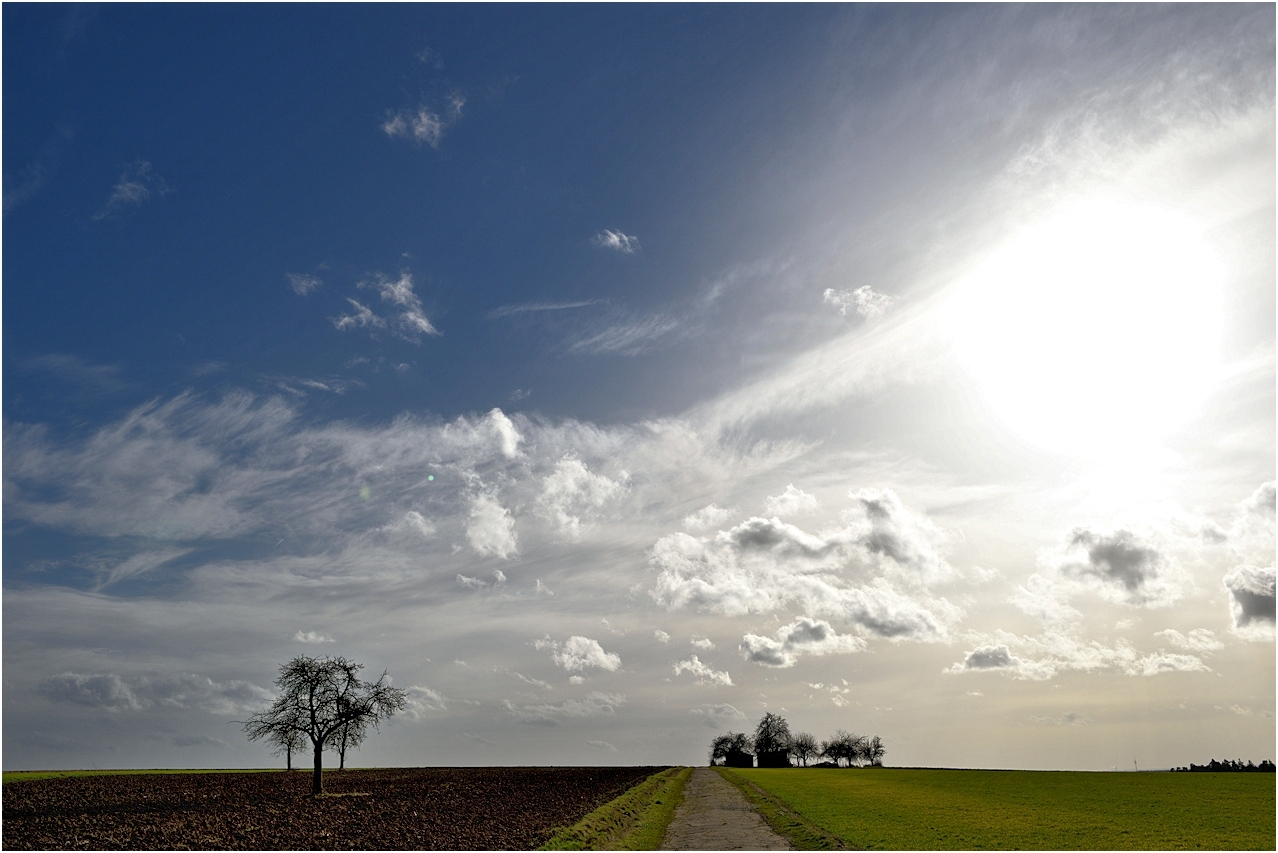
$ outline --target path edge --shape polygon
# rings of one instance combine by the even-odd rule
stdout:
[[[738,788],[772,830],[787,840],[795,850],[858,850],[863,849],[848,844],[838,837],[823,829],[786,805],[776,796],[724,767],[714,766],[714,770],[723,778]]]
[[[684,794],[684,786],[692,771],[692,767],[672,767],[654,774],[588,814],[572,826],[556,830],[551,837],[539,850],[654,850],[658,848]]]

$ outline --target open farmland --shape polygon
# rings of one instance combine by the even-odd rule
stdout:
[[[311,797],[309,772],[104,775],[9,782],[3,788],[3,847],[10,849],[532,849],[546,842],[558,827],[569,826],[663,767],[356,769],[325,774],[325,795]]]
[[[1109,773],[907,769],[842,770],[816,769],[736,769],[724,772],[737,774],[850,847],[873,849],[1212,849],[1273,850],[1275,846],[1275,779],[1271,774],[1217,773]]]

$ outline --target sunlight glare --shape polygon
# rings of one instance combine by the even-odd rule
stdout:
[[[1220,369],[1223,267],[1192,218],[1166,209],[1094,198],[1066,206],[1015,234],[954,286],[943,313],[943,323],[958,360],[974,380],[991,411],[1022,438],[1046,448],[1088,458],[1113,457],[1162,439],[1194,415],[1213,387]]]

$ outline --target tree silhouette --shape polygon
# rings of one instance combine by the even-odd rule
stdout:
[[[310,657],[302,655],[281,666],[276,683],[281,693],[269,708],[252,716],[242,724],[249,740],[266,740],[278,744],[292,744],[291,737],[310,739],[313,749],[312,794],[322,794],[322,753],[327,748],[333,748],[337,737],[346,732],[346,745],[352,745],[351,732],[356,733],[355,742],[361,741],[370,723],[376,730],[380,721],[406,706],[406,692],[389,686],[386,672],[375,682],[361,681],[357,675],[364,666],[341,657]]]
[[[814,735],[806,732],[800,732],[793,735],[790,741],[790,753],[805,767],[809,759],[818,755],[820,751],[819,745]]]
[[[789,757],[791,737],[787,721],[779,715],[767,711],[759,723],[754,734],[754,744],[760,767],[790,767]]]

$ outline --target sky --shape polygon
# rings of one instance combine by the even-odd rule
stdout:
[[[3,5],[3,768],[266,767],[281,762],[236,723],[271,702],[279,666],[297,655],[345,655],[406,691],[408,704],[348,759],[353,766],[702,764],[715,734],[751,730],[769,710],[821,740],[838,729],[882,737],[887,765],[1120,770],[1275,757],[1275,11],[1273,5]]]

